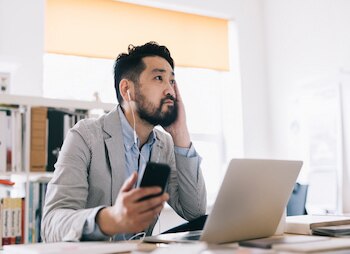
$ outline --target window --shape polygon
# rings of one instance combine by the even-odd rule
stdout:
[[[140,45],[148,41],[156,41],[168,47],[171,51],[178,66],[205,68],[223,70],[229,70],[228,37],[229,22],[227,19],[212,17],[150,7],[110,0],[46,0],[45,40],[45,52],[108,59],[114,59],[118,53],[123,51],[130,44]],[[216,48],[212,45],[221,45]]]
[[[289,115],[289,146],[290,156],[296,159],[300,159],[304,161],[304,165],[298,181],[309,184],[309,188],[307,202],[306,206],[308,213],[314,214],[335,213],[349,212],[349,202],[347,197],[349,192],[348,186],[347,149],[347,141],[346,136],[348,132],[347,109],[346,103],[350,93],[345,88],[349,87],[349,77],[345,83],[345,75],[338,75],[340,76],[328,77],[307,82],[301,85],[295,90],[295,94],[291,97]]]
[[[242,136],[242,120],[238,60],[238,41],[236,27],[226,19],[209,17],[107,0],[48,0],[46,6],[44,72],[43,96],[48,97],[66,99],[93,100],[98,99],[104,102],[116,103],[113,76],[114,59],[119,52],[124,52],[130,43],[139,45],[152,40],[168,46],[177,65],[175,69],[176,77],[185,104],[190,134],[196,148],[203,158],[202,167],[207,186],[209,203],[214,200],[229,159],[243,155]],[[234,72],[229,71],[229,61]],[[235,56],[235,61],[232,61],[231,54]],[[144,27],[153,27],[145,30]]]

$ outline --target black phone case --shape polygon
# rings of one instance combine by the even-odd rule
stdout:
[[[151,187],[158,186],[162,188],[162,189],[161,193],[155,195],[151,195],[141,198],[140,201],[148,199],[163,194],[164,191],[167,184],[170,172],[170,167],[166,164],[150,162],[148,162],[142,179],[140,185],[140,187]]]

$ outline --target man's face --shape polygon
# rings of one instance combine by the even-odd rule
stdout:
[[[166,127],[172,124],[177,119],[178,109],[174,88],[175,82],[174,72],[169,63],[163,58],[156,56],[152,56],[143,58],[146,68],[140,75],[138,84],[135,84],[135,99],[137,107],[137,111],[141,119],[142,119],[155,126],[160,125]]]

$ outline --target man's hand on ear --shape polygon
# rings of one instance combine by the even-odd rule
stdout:
[[[175,122],[169,126],[165,128],[164,129],[172,136],[175,146],[186,148],[189,148],[191,143],[189,132],[187,126],[186,119],[186,115],[184,106],[177,84],[175,84],[174,87],[176,96],[176,100],[178,105],[178,116]]]

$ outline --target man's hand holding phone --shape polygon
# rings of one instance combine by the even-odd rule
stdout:
[[[170,167],[166,164],[150,162],[148,162],[143,175],[140,185],[141,188],[149,187],[153,187],[157,186],[161,188],[161,192],[159,194],[153,195],[149,195],[142,198],[139,200],[141,201],[158,196],[159,195],[163,194],[167,185],[169,176],[170,174]]]
[[[99,211],[96,217],[96,221],[103,233],[107,235],[114,235],[118,233],[132,233],[139,232],[147,228],[154,220],[162,210],[165,202],[169,199],[169,195],[163,191],[165,187],[163,189],[157,185],[150,185],[153,187],[140,186],[140,188],[133,188],[133,187],[137,181],[137,173],[135,172],[126,180],[122,187],[115,203],[113,206],[104,208]]]

